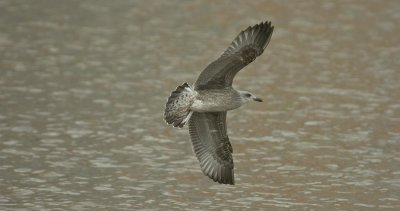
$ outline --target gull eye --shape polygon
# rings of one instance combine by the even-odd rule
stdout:
[[[251,94],[247,93],[246,92],[245,97],[251,97]]]

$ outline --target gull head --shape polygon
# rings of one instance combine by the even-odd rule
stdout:
[[[241,99],[242,103],[245,103],[251,101],[262,102],[262,99],[261,99],[257,97],[253,94],[247,91],[238,91],[239,94]]]

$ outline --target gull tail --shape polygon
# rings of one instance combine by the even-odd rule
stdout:
[[[164,120],[169,124],[173,124],[174,127],[178,127],[182,128],[185,124],[190,118],[193,112],[194,111],[190,111],[190,107],[193,102],[195,95],[195,91],[186,82],[182,85],[177,87],[175,91],[173,91],[167,101],[165,110],[164,115]]]

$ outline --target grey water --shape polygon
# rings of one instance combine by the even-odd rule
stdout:
[[[0,2],[0,210],[211,210],[273,210],[278,209],[301,210],[400,210],[400,42],[400,1],[182,1],[39,1],[5,0]],[[253,103],[228,113],[228,132],[233,146],[236,182],[235,186],[220,185],[204,176],[192,151],[187,128],[177,129],[166,125],[162,118],[165,100],[173,89],[184,82],[192,83],[207,64],[218,57],[241,30],[265,20],[271,20],[276,29],[265,53],[238,74],[234,82],[235,88],[250,91],[263,99],[264,103]]]

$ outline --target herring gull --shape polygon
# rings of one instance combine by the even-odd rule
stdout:
[[[248,28],[240,32],[230,45],[219,58],[207,66],[201,73],[193,86],[186,83],[178,87],[171,94],[167,101],[164,116],[164,120],[175,127],[183,127],[188,121],[190,137],[192,142],[193,150],[200,164],[201,169],[203,173],[216,182],[224,184],[234,184],[234,165],[232,155],[232,148],[227,134],[226,121],[227,111],[235,109],[250,101],[255,101],[262,102],[262,100],[251,93],[247,91],[240,91],[232,88],[232,83],[235,76],[240,70],[261,55],[268,44],[271,38],[274,28],[271,23],[267,21]]]

